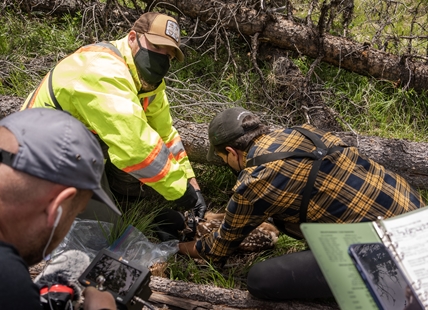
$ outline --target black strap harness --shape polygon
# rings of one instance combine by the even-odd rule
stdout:
[[[59,110],[63,110],[56,97],[54,93],[52,81],[53,72],[55,68],[55,67],[50,70],[49,74],[48,83],[49,94],[52,101],[55,107],[55,109]],[[90,45],[101,46],[107,48],[111,50],[120,57],[122,57],[121,53],[114,45],[109,42],[100,42],[98,43],[92,44]],[[49,106],[49,104],[45,103],[46,106]],[[33,95],[34,96],[36,92],[34,92]],[[33,97],[29,100],[31,101]]]
[[[13,167],[13,161],[16,154],[0,149],[0,163],[2,163],[10,167]]]
[[[309,174],[307,183],[302,194],[302,200],[300,208],[300,222],[303,223],[307,221],[307,212],[309,201],[311,197],[311,193],[322,161],[326,156],[335,152],[343,150],[344,147],[339,146],[335,146],[328,148],[316,134],[308,130],[301,127],[292,127],[312,141],[316,148],[313,152],[279,152],[260,155],[248,160],[246,164],[246,167],[258,166],[269,162],[291,158],[309,158],[314,160]]]

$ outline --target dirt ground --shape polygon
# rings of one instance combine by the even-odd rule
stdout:
[[[19,110],[21,105],[24,101],[24,99],[23,98],[21,103],[21,101],[17,101],[17,97],[7,96],[0,96],[0,119],[1,119],[10,114],[14,112]]]

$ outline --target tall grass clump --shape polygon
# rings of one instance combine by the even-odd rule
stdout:
[[[339,113],[342,119],[346,121],[343,127],[345,131],[352,129],[360,134],[378,136],[386,138],[406,139],[421,142],[428,141],[426,134],[428,128],[427,107],[428,93],[418,93],[413,90],[407,90],[397,87],[393,82],[381,81],[359,75],[325,65],[321,65],[322,72],[317,73],[326,80],[325,87],[330,91],[325,93],[324,99],[327,105]]]
[[[83,42],[78,39],[79,33],[80,17],[67,15],[59,18],[51,17],[44,17],[41,21],[37,17],[27,18],[19,18],[12,12],[4,12],[0,17],[0,59],[3,60],[3,69],[7,71],[6,79],[0,79],[0,95],[12,95],[22,97],[26,97],[30,91],[36,87],[47,71],[66,55],[78,48]]]

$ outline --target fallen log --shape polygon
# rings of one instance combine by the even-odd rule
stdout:
[[[221,310],[264,309],[268,310],[272,309],[297,310],[334,310],[339,309],[338,305],[333,299],[308,301],[300,301],[274,302],[261,300],[253,298],[247,291],[235,289],[226,289],[208,285],[203,285],[187,282],[170,280],[166,278],[155,276],[151,276],[149,284],[152,293],[148,301],[157,309],[186,310],[201,310],[205,309],[216,310]],[[33,280],[41,273],[46,263],[43,261],[38,264],[30,267],[29,270]],[[148,310],[147,306],[141,309]]]
[[[350,146],[358,147],[360,151],[368,157],[378,162],[387,168],[399,174],[409,181],[415,188],[422,189],[428,189],[428,143],[414,142],[397,139],[387,139],[374,136],[366,136],[356,135],[350,132],[336,132],[335,134]],[[208,124],[200,124],[179,120],[175,120],[174,124],[181,136],[187,153],[191,161],[206,164],[206,156],[208,149],[208,141],[207,132]],[[220,159],[213,164],[221,165],[224,164]]]
[[[395,55],[381,51],[365,43],[364,44],[326,33],[320,34],[316,28],[292,21],[281,15],[268,10],[259,10],[228,1],[194,0],[165,0],[158,6],[164,6],[169,9],[176,10],[190,18],[197,19],[213,27],[218,27],[219,23],[229,30],[237,32],[241,35],[250,36],[259,35],[259,40],[282,49],[289,50],[314,58],[321,56],[320,60],[335,66],[363,75],[373,77],[380,80],[388,80],[398,85],[421,91],[426,90],[428,83],[428,64],[414,59],[416,57]],[[110,13],[106,20],[118,20],[117,24],[132,23],[138,16],[137,12],[122,6],[112,10],[105,10],[104,5],[98,2],[71,0],[64,1],[54,0],[33,0],[29,1],[19,1],[17,6],[26,12],[33,12],[42,11],[50,14],[55,13],[85,11],[90,7],[100,15]],[[98,4],[99,10],[94,9]],[[151,3],[143,0],[142,2]]]
[[[217,25],[221,20],[221,25],[232,31],[238,32],[242,35],[252,36],[258,33],[260,40],[282,49],[291,50],[310,57],[316,58],[322,55],[321,61],[363,75],[391,81],[397,84],[420,91],[425,90],[428,82],[428,67],[425,63],[416,61],[407,57],[395,55],[378,50],[369,45],[356,42],[343,37],[334,36],[327,33],[320,35],[316,28],[289,20],[280,14],[274,14],[268,10],[258,10],[244,6],[240,3],[232,3],[228,1],[193,0],[165,0],[164,2],[174,5],[186,16],[200,20],[212,26]]]
[[[348,132],[335,132],[347,145],[358,147],[362,153],[383,165],[387,168],[399,174],[408,180],[410,184],[419,189],[428,189],[428,143],[418,142],[396,139],[387,139],[374,136],[366,136],[358,135]],[[180,134],[189,157],[192,162],[207,164],[206,157],[208,146],[207,130],[208,124],[205,123],[201,124],[175,119],[174,124]],[[23,98],[8,96],[0,96],[0,119],[9,114],[19,109],[23,102]],[[221,165],[225,165],[219,160],[209,164]]]
[[[197,284],[181,281],[174,281],[164,278],[151,276],[150,288],[154,292],[148,301],[167,304],[188,310],[201,309],[211,309],[215,310],[238,309],[291,310],[316,310],[339,309],[335,301],[329,300],[303,301],[298,301],[276,302],[260,300],[252,297],[247,291],[235,289],[227,289],[206,285]]]
[[[332,299],[325,300],[303,301],[272,302],[253,298],[246,290],[232,289],[228,289],[207,285],[203,285],[181,281],[175,281],[165,278],[152,275],[149,284],[152,293],[148,301],[157,309],[186,310],[201,310],[205,309],[218,310],[267,309],[302,310],[325,310],[329,309],[334,310],[339,309],[337,303]],[[30,274],[33,280],[41,273],[47,262],[43,261],[29,268]],[[148,310],[147,306],[141,309]]]

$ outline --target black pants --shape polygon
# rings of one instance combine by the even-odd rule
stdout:
[[[247,284],[249,292],[255,297],[274,301],[278,301],[292,299],[304,299],[329,298],[333,296],[331,291],[318,265],[312,252],[310,250],[288,254],[273,258],[267,260],[256,264],[250,269],[247,279]]]
[[[95,136],[101,147],[103,154],[104,158],[106,159],[104,172],[108,180],[109,188],[113,193],[118,194],[125,196],[130,196],[138,198],[141,198],[143,194],[143,186],[139,180],[127,173],[118,168],[114,165],[111,162],[108,152],[109,147],[100,139],[98,135]]]
[[[127,208],[134,199],[145,199],[146,194],[148,191],[153,192],[148,186],[144,185],[136,178],[113,165],[109,157],[108,150],[108,146],[96,135],[95,135],[101,146],[103,154],[106,159],[103,177],[105,181],[102,185],[105,190],[110,192],[110,191],[121,207],[122,211],[125,212]],[[160,240],[163,241],[180,238],[179,231],[183,230],[185,226],[185,220],[182,214],[175,210],[165,208],[156,215],[153,221],[155,225],[154,228]],[[98,218],[104,218],[112,212],[107,213],[108,208],[104,208],[95,210],[91,207],[87,213],[94,214]],[[106,220],[110,222],[112,220]]]

